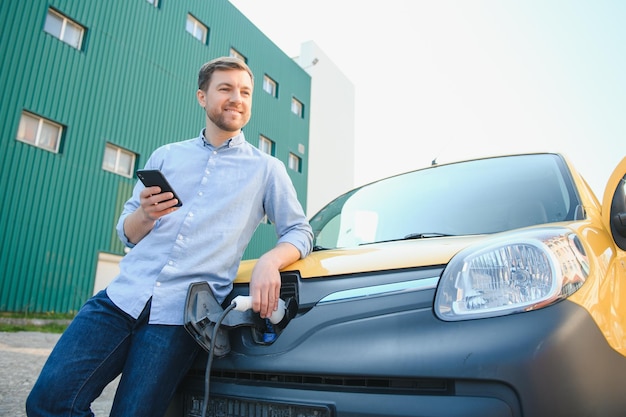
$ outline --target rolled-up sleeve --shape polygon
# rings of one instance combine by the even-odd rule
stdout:
[[[311,252],[313,237],[312,229],[304,213],[302,206],[298,200],[296,191],[283,164],[277,161],[268,180],[268,185],[264,204],[268,218],[275,226],[278,239],[278,243],[289,243],[296,247],[300,252],[301,258],[305,257]]]
[[[129,241],[129,240],[125,234],[124,227],[124,223],[127,217],[137,209],[140,205],[139,200],[139,194],[144,187],[139,181],[135,185],[132,196],[126,202],[123,207],[123,210],[117,222],[116,229],[118,236],[121,241],[126,247],[132,248],[136,245]]]

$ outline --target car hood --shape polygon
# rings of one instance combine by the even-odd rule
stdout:
[[[315,278],[376,271],[389,270],[447,264],[456,253],[468,246],[480,240],[485,239],[487,235],[478,235],[474,236],[426,238],[417,240],[409,240],[371,244],[350,248],[317,251],[285,268],[284,271],[299,271],[301,278]],[[256,260],[248,260],[241,263],[235,283],[248,283]]]

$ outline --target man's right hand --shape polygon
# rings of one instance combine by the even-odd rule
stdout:
[[[158,219],[179,209],[175,206],[179,201],[173,198],[173,193],[170,192],[162,193],[160,187],[156,186],[151,187],[147,187],[140,192],[140,206],[124,220],[124,232],[126,236],[131,243],[136,244],[150,232]]]
[[[169,192],[161,193],[161,188],[157,186],[150,187],[147,187],[140,192],[140,207],[137,209],[143,211],[144,216],[149,220],[153,222],[166,215],[169,214],[178,209],[178,207],[173,207],[178,203],[178,199],[173,199],[173,193]]]

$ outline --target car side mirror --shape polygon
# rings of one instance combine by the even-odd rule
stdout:
[[[626,213],[621,212],[623,213],[618,213],[612,217],[612,225],[620,235],[626,237]]]
[[[621,249],[626,250],[626,174],[617,185],[612,201],[610,212],[610,219],[611,231],[616,243]]]

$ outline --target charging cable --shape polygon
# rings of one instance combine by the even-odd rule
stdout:
[[[214,352],[213,348],[217,339],[218,330],[222,322],[226,316],[229,312],[236,308],[237,304],[234,300],[223,312],[219,317],[217,321],[213,330],[211,341],[211,345],[208,354],[208,358],[205,373],[205,387],[204,398],[202,408],[202,417],[206,417],[207,410],[209,405],[210,378]]]

